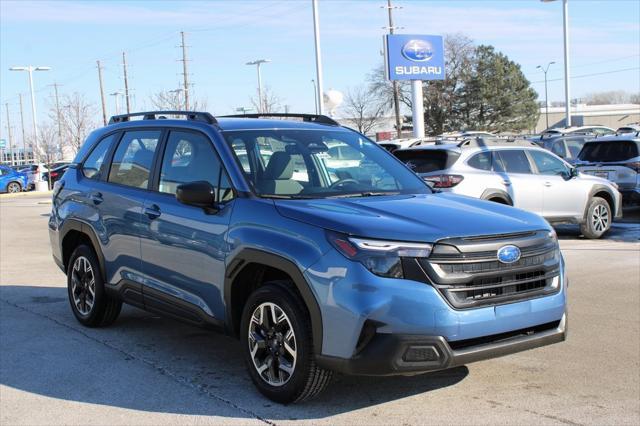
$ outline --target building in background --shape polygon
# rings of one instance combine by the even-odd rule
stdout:
[[[640,104],[625,104],[593,105],[579,104],[571,107],[572,126],[600,125],[616,129],[628,124],[640,122]],[[562,107],[549,107],[548,111],[549,115],[549,128],[565,127],[565,109],[563,105]],[[540,114],[536,128],[531,130],[534,133],[540,133],[546,129],[545,110],[544,106],[540,108]]]

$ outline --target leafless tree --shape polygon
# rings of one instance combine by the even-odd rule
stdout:
[[[640,94],[635,94],[620,90],[612,91],[596,92],[588,94],[583,98],[584,102],[591,105],[606,105],[613,104],[636,103],[640,100]]]
[[[376,93],[363,85],[348,90],[345,100],[343,111],[347,119],[353,122],[359,131],[364,134],[368,133],[384,120],[384,114],[389,108],[388,102],[381,102]]]
[[[152,94],[149,99],[154,109],[159,110],[169,110],[180,111],[184,110],[184,92],[181,90],[171,90],[169,91],[162,91]],[[198,99],[193,99],[190,96],[190,110],[195,111],[207,111],[207,105],[206,101]]]
[[[76,92],[71,95],[63,96],[60,107],[60,116],[62,132],[62,140],[59,145],[69,147],[73,154],[77,153],[83,143],[88,135],[96,126],[96,119],[97,110],[95,106],[87,101],[84,96]],[[54,109],[50,114],[54,120],[57,119],[57,114]]]
[[[262,99],[263,106],[260,108],[259,101],[259,97],[257,96],[251,98],[251,102],[256,112],[267,113],[274,113],[278,112],[282,110],[282,100],[273,92],[271,88],[267,86],[268,87],[263,88]]]

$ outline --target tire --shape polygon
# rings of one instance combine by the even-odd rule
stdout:
[[[20,183],[18,182],[13,181],[13,182],[8,183],[7,188],[7,192],[10,193],[18,193],[22,191],[22,187]]]
[[[84,244],[78,246],[71,256],[67,269],[67,281],[69,301],[74,315],[81,324],[88,327],[101,327],[110,325],[116,320],[121,310],[122,302],[118,299],[109,295],[105,292],[100,265],[92,248]]]
[[[329,383],[333,372],[318,367],[314,359],[313,340],[310,320],[303,301],[293,289],[293,283],[286,281],[274,281],[265,284],[252,293],[246,303],[242,314],[240,335],[245,359],[251,379],[260,392],[273,401],[284,404],[306,400],[318,395]],[[266,316],[266,321],[259,320],[261,307],[263,314],[275,314],[278,321],[269,320],[274,316]],[[268,365],[262,372],[258,370]],[[289,329],[294,333],[291,337]]]
[[[611,208],[606,200],[600,197],[594,197],[588,202],[585,220],[581,225],[580,229],[582,234],[587,238],[591,239],[595,239],[599,238],[603,235],[611,228],[612,216]]]

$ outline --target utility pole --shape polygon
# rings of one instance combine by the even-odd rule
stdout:
[[[14,165],[15,163],[13,142],[12,133],[10,122],[9,105],[8,103],[5,103],[6,110],[7,124],[7,128],[8,134],[9,144],[11,159],[11,165]]]
[[[23,104],[22,99],[22,94],[19,94],[19,103],[20,109],[21,127],[22,134],[23,152],[23,158],[26,163],[27,157],[27,152],[26,147],[27,145],[26,140],[26,136],[24,122]]]
[[[129,93],[128,82],[127,73],[126,56],[125,52],[122,53],[123,65],[124,82],[125,94],[126,102],[127,114],[130,114],[130,102]]]
[[[402,126],[400,114],[399,97],[399,91],[398,82],[395,80],[392,81],[393,99],[395,116],[397,135],[398,138],[401,138]],[[393,17],[392,12],[394,8],[392,5],[391,0],[387,0],[388,22],[388,26],[389,34],[394,34],[395,26],[394,28]]]
[[[185,33],[182,31],[180,32],[181,36],[182,59],[181,61],[183,64],[183,76],[184,86],[185,110],[188,111],[190,110],[189,103],[189,87],[187,65],[187,52],[185,42]]]
[[[101,101],[102,111],[103,121],[103,125],[107,125],[106,112],[106,105],[103,85],[102,72],[101,62],[97,59],[97,65],[99,82],[100,90]]]
[[[58,88],[60,84],[53,82],[55,83],[49,86],[55,87],[54,88],[55,100],[56,110],[56,114],[58,129],[58,143],[61,144],[62,136],[62,124],[58,92]]]

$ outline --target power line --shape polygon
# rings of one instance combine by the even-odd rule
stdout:
[[[615,62],[627,59],[633,58],[640,57],[640,54],[635,54],[633,55],[629,55],[600,61],[583,64],[575,65],[571,67],[573,69],[578,68],[582,68],[588,66],[599,65],[599,64]],[[543,72],[541,71],[535,71],[530,73],[531,74],[539,74]]]
[[[639,70],[640,67],[634,67],[630,68],[606,71],[602,72],[585,74],[572,76],[571,79],[583,78],[588,77],[602,75],[617,73],[635,70]],[[563,81],[563,78],[558,78],[554,79],[548,79],[547,82],[554,81]],[[531,82],[533,84],[544,83],[544,79],[539,81],[535,81]]]

